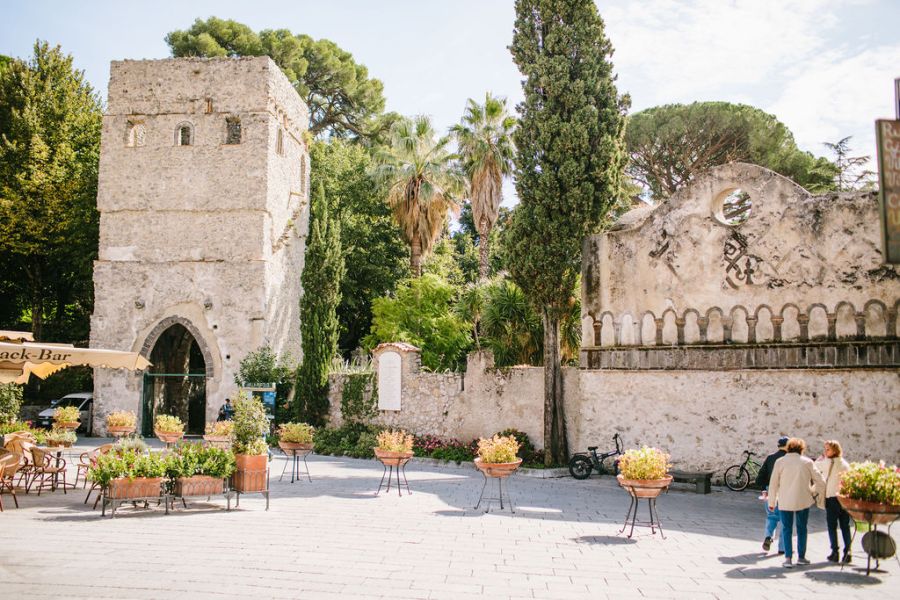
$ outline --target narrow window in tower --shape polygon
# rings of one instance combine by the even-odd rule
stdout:
[[[282,155],[284,154],[283,141],[283,130],[279,127],[276,138],[276,150],[277,154]]]
[[[228,117],[226,120],[226,144],[232,145],[241,143],[242,130],[241,127],[241,122],[239,117]]]
[[[188,146],[193,145],[193,126],[189,123],[181,123],[176,129],[176,136],[175,143],[179,146]]]

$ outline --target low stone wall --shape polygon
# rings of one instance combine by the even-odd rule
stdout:
[[[588,445],[612,447],[612,434],[620,432],[628,448],[649,444],[668,450],[676,467],[689,470],[721,470],[739,461],[743,451],[749,449],[762,456],[774,450],[775,442],[780,435],[804,437],[813,455],[822,451],[822,439],[840,439],[849,460],[881,459],[900,463],[900,372],[897,368],[831,369],[820,368],[709,370],[633,370],[564,368],[563,375],[570,451],[585,451]],[[512,426],[527,433],[537,448],[543,447],[543,369],[535,367],[496,369],[489,352],[470,355],[465,374],[439,374],[418,372],[415,358],[404,358],[413,369],[403,370],[401,411],[379,411],[374,423],[403,428],[418,434],[432,434],[468,441]],[[339,425],[343,377],[331,376],[331,425]]]

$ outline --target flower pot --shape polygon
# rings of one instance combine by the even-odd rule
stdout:
[[[673,477],[670,475],[660,479],[635,480],[627,479],[620,473],[617,477],[619,485],[636,498],[655,498],[659,496],[662,491],[666,490],[673,481]]]
[[[209,446],[222,449],[231,449],[232,445],[232,441],[230,437],[226,436],[204,435],[203,438]]]
[[[72,442],[66,441],[48,441],[47,444],[49,447],[53,447],[55,448],[59,447],[68,448],[72,446]]]
[[[75,421],[73,422],[59,422],[55,423],[56,428],[64,430],[77,430],[80,426],[80,421]]]
[[[313,448],[313,444],[310,442],[306,443],[290,442],[279,441],[278,444],[282,451],[283,451],[287,454],[299,451],[311,451]]]
[[[161,492],[161,488],[162,478],[149,478],[137,477],[132,479],[124,478],[118,478],[110,481],[107,497],[111,499],[124,499],[147,498],[158,497]]]
[[[167,444],[175,443],[181,440],[183,436],[183,432],[170,433],[155,431],[154,433],[159,440]]]
[[[175,496],[181,497],[196,496],[208,496],[223,493],[224,487],[224,479],[202,475],[197,475],[187,478],[177,478],[175,481],[174,492]]]
[[[267,455],[247,455],[235,454],[236,470],[232,478],[232,486],[234,490],[241,492],[260,492],[268,489]]]
[[[900,517],[900,505],[894,505],[853,499],[842,495],[838,495],[838,501],[854,520],[874,524],[889,524]]]
[[[513,462],[505,463],[486,463],[478,456],[474,461],[475,466],[487,477],[502,478],[508,477],[516,471],[522,463],[522,459],[520,458]]]
[[[133,434],[136,430],[136,426],[107,426],[107,433],[114,437],[120,437],[129,435]]]
[[[386,466],[399,466],[409,460],[413,455],[413,451],[405,452],[397,452],[380,450],[377,447],[373,448],[376,458]]]

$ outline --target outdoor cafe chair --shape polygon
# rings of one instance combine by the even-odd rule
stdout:
[[[74,485],[77,488],[78,479],[83,477],[83,488],[86,488],[87,482],[87,475],[88,471],[91,467],[96,465],[96,460],[99,455],[107,453],[111,451],[114,445],[111,443],[100,446],[90,451],[84,452],[80,455],[77,465],[76,479]]]
[[[60,474],[62,478],[62,487],[65,494],[66,492],[66,460],[60,457],[55,457],[49,452],[35,445],[31,450],[33,461],[32,467],[33,471],[30,482],[26,488],[27,492],[36,481],[39,481],[37,489],[39,497],[42,490],[48,487],[54,492],[57,487]]]
[[[3,512],[3,503],[2,494],[7,489],[12,496],[17,509],[19,507],[13,482],[15,476],[21,465],[20,461],[21,457],[15,453],[9,452],[0,455],[0,512]]]

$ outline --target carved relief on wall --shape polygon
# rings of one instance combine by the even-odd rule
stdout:
[[[744,285],[764,285],[769,277],[762,270],[763,259],[749,252],[749,245],[746,237],[734,229],[726,240],[723,254],[726,265],[725,271],[726,283],[735,290]]]

